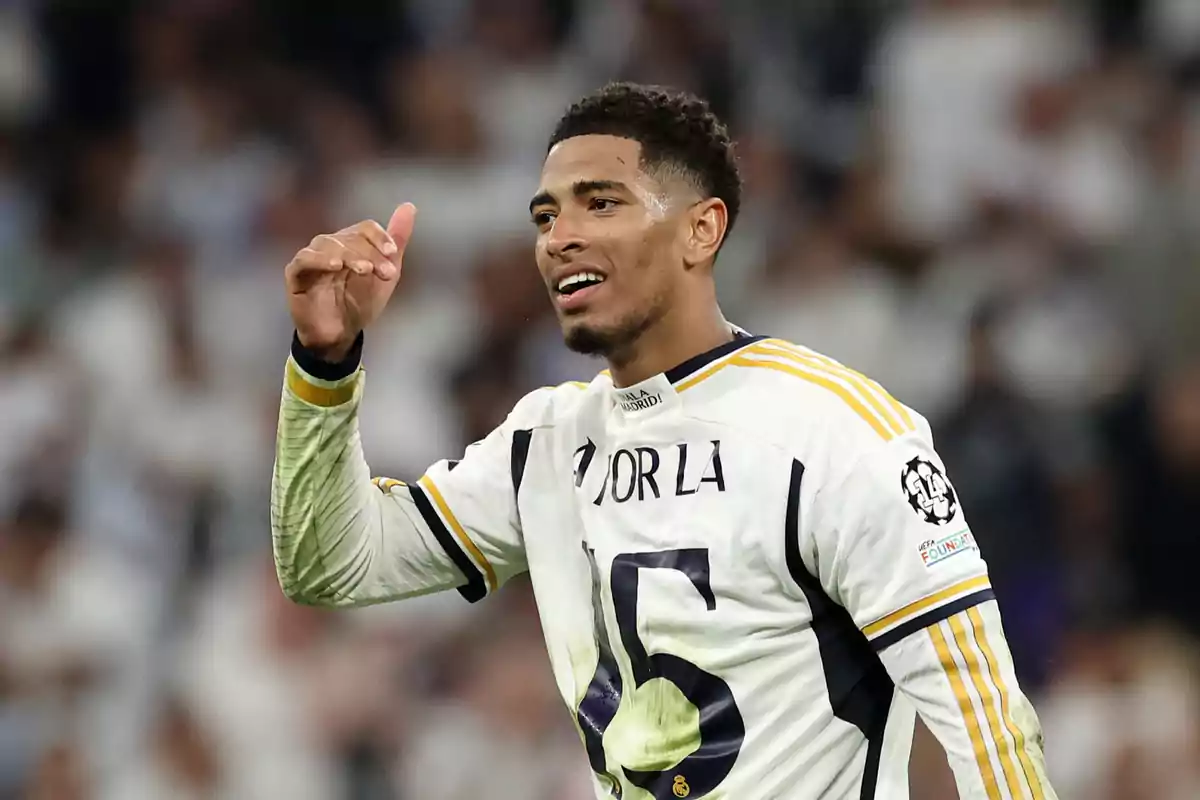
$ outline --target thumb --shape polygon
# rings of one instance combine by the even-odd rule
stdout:
[[[411,203],[404,203],[397,207],[393,213],[386,227],[387,232],[393,239],[402,252],[411,237],[414,228],[416,212],[416,207]]]

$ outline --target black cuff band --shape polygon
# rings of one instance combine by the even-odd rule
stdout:
[[[301,343],[297,333],[293,333],[291,352],[293,358],[303,371],[316,378],[329,381],[336,381],[351,376],[360,366],[364,340],[364,334],[360,331],[345,358],[338,362],[331,362],[323,360]]]

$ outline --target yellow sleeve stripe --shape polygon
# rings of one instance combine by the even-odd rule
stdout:
[[[395,479],[382,477],[372,478],[372,483],[383,492],[387,495],[393,487],[402,487],[406,485],[404,482]]]
[[[965,722],[977,765],[980,771],[985,789],[989,800],[1001,800],[1000,791],[975,709],[962,678],[960,668],[953,655],[939,624],[928,629],[940,662],[947,676]]]
[[[497,587],[497,580],[495,572],[491,564],[470,538],[463,527],[451,511],[440,491],[428,476],[424,476],[418,482],[428,493],[432,497],[442,516],[449,524],[462,546],[471,556],[484,572],[489,592],[495,591]]]
[[[853,385],[872,405],[898,434],[916,429],[908,410],[891,395],[877,382],[863,374],[844,365],[831,358],[797,346],[784,340],[772,339],[764,343],[776,347],[798,359],[831,374],[839,376]]]
[[[863,633],[870,638],[934,606],[947,601],[958,595],[990,587],[990,582],[986,574],[962,581],[943,590],[913,602],[863,627]]]
[[[350,401],[353,397],[357,383],[357,377],[359,373],[355,373],[354,378],[343,384],[332,386],[321,386],[310,381],[289,358],[286,369],[286,384],[289,390],[300,399],[312,405],[327,408],[338,406]]]
[[[994,748],[998,756],[1008,791],[1012,798],[1023,800],[1025,796],[1021,789],[1021,781],[1016,771],[1011,746],[1002,729],[995,707],[995,700],[990,687],[968,638],[960,614],[947,619],[959,651],[964,660],[973,685],[981,701]],[[971,618],[977,642],[982,638],[981,628],[975,625],[976,615]]]
[[[1008,733],[1012,738],[1017,757],[1021,765],[1022,772],[1034,800],[1044,800],[1045,796],[1044,790],[1026,751],[1027,739],[1012,717],[1008,691],[998,671],[998,661],[988,641],[981,614],[978,608],[971,608],[967,612],[977,642],[982,652],[992,684],[996,687],[999,697],[1001,718]],[[1014,798],[1022,796],[1013,791]],[[1002,740],[997,735],[997,743]]]
[[[838,396],[884,440],[892,440],[896,435],[846,387],[829,378],[803,369],[795,363],[752,359],[739,354],[730,361],[736,366],[769,369],[785,373],[826,389]],[[776,355],[770,351],[754,347],[745,351],[763,355]]]

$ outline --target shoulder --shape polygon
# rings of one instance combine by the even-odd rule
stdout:
[[[590,382],[570,381],[554,386],[539,387],[524,395],[514,406],[507,419],[507,424],[516,429],[529,429],[553,426],[564,420],[577,415],[591,403],[598,402],[607,387],[612,382],[605,371],[595,376]]]
[[[748,427],[803,462],[823,463],[840,462],[848,464],[874,453],[884,454],[894,442],[931,437],[928,422],[918,413],[898,400],[879,382],[815,350],[780,339],[762,339],[736,352],[720,376],[724,391],[715,392],[716,402],[724,405],[723,416],[734,415],[740,427]]]

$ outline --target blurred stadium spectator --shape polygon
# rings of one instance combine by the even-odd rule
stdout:
[[[841,0],[835,3],[707,0],[360,0],[350,3],[8,0],[0,11],[0,798],[456,798],[575,800],[590,796],[584,752],[555,696],[526,582],[516,581],[488,609],[466,608],[457,595],[334,615],[295,606],[281,597],[269,560],[268,496],[276,409],[290,331],[282,290],[283,263],[314,234],[414,201],[421,210],[399,293],[367,346],[371,379],[361,418],[374,471],[406,478],[483,435],[531,387],[590,376],[597,367],[563,350],[533,267],[526,210],[551,124],[575,95],[616,77],[669,83],[702,92],[732,123],[748,185],[743,220],[717,266],[726,309],[740,326],[806,343],[872,375],[927,416],[989,560],[1020,675],[1043,715],[1049,767],[1064,800],[1185,800],[1200,792],[1200,444],[1200,4],[1187,0]],[[923,735],[914,753],[914,800],[953,798],[938,747]]]

